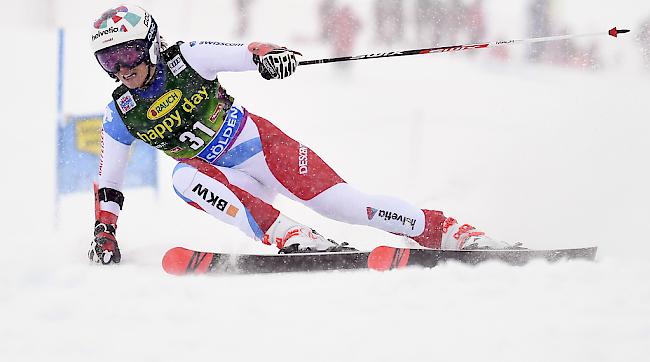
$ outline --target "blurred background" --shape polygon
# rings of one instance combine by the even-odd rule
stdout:
[[[283,81],[265,81],[256,72],[223,73],[218,77],[227,90],[252,112],[264,117],[318,153],[347,181],[368,193],[393,195],[422,207],[438,209],[499,239],[524,242],[532,248],[600,246],[596,263],[535,263],[519,269],[491,263],[474,268],[451,263],[432,270],[415,269],[391,273],[357,272],[174,279],[160,269],[162,255],[173,246],[232,252],[273,253],[278,251],[247,239],[238,231],[186,205],[171,189],[171,173],[176,162],[161,154],[136,154],[147,147],[136,145],[131,164],[134,168],[117,229],[123,263],[113,267],[95,267],[86,259],[94,221],[91,182],[97,166],[99,118],[117,84],[100,69],[90,50],[91,23],[116,1],[24,0],[4,2],[0,25],[2,85],[0,211],[0,361],[65,360],[184,360],[211,357],[229,360],[335,361],[430,360],[569,361],[645,361],[649,353],[650,303],[647,225],[650,218],[650,130],[647,98],[650,93],[650,2],[646,0],[595,1],[585,0],[143,0],[137,3],[152,13],[167,41],[274,42],[302,52],[305,60],[397,50],[572,33],[604,32],[615,26],[633,31],[616,39],[602,36],[540,44],[303,67]],[[334,222],[280,196],[274,205],[327,236],[367,250],[378,244],[404,245],[404,239],[372,229]]]
[[[505,4],[497,0],[311,0],[306,1],[236,0],[205,1],[201,0],[141,0],[138,4],[154,13],[167,37],[171,39],[182,39],[199,37],[239,40],[267,38],[285,42],[295,46],[312,45],[327,46],[331,55],[348,55],[355,51],[370,49],[390,49],[398,45],[429,47],[439,45],[583,32],[617,21],[619,27],[633,28],[637,46],[637,62],[647,66],[650,16],[650,6],[639,0],[630,0],[613,3],[596,3],[585,0],[564,1],[550,0],[517,0]],[[78,32],[85,32],[89,21],[104,9],[117,3],[113,1],[27,0],[6,5],[12,14],[21,14],[5,20],[2,26],[8,29],[31,29],[45,31],[63,27]],[[504,60],[512,59],[569,66],[592,68],[606,65],[608,58],[592,39],[536,45],[520,52],[511,48],[498,55]],[[273,27],[268,27],[268,18],[273,20]]]

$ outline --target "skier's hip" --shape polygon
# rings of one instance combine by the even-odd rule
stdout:
[[[223,123],[210,142],[202,151],[198,153],[195,157],[213,165],[219,165],[218,163],[229,151],[236,142],[240,134],[244,127],[248,117],[248,113],[245,108],[235,104],[233,104],[226,114]]]

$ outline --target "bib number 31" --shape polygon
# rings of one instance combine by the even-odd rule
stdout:
[[[209,128],[204,124],[198,121],[193,125],[193,129],[195,132],[188,131],[181,134],[179,138],[181,142],[190,142],[190,148],[194,150],[198,150],[205,145],[205,141],[196,135],[196,131],[200,131],[206,134],[210,137],[213,137],[216,133],[215,131]]]

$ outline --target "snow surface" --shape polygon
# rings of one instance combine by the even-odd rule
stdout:
[[[3,28],[2,45],[14,53],[0,58],[5,86],[1,91],[5,128],[1,152],[5,154],[0,205],[4,205],[0,262],[0,361],[183,361],[196,360],[235,361],[645,361],[650,353],[650,241],[645,233],[650,219],[649,125],[647,106],[650,78],[639,66],[637,44],[633,37],[597,40],[610,65],[600,72],[527,65],[515,59],[502,64],[487,54],[451,54],[358,62],[345,73],[330,65],[308,67],[285,81],[266,82],[254,74],[223,74],[224,86],[253,112],[267,117],[292,136],[313,148],[351,183],[367,191],[394,195],[474,224],[501,239],[524,242],[535,248],[599,245],[597,262],[533,263],[524,267],[509,267],[495,263],[472,267],[452,263],[432,270],[417,269],[383,273],[367,271],[252,276],[174,277],[164,274],[159,263],[166,249],[178,245],[209,250],[271,253],[271,249],[246,240],[236,230],[190,208],[174,195],[169,180],[174,162],[161,157],[161,191],[129,190],[118,233],[124,261],[120,266],[99,267],[85,260],[93,223],[92,194],[66,196],[54,205],[56,39],[53,30],[33,27],[19,33]],[[66,59],[66,112],[97,112],[107,102],[113,84],[96,66],[85,41],[85,30],[72,25]],[[279,200],[276,206],[327,235],[368,249],[377,244],[401,245],[404,240],[375,230],[329,221],[290,201]],[[285,21],[274,34],[276,18],[258,16],[250,38],[296,44],[308,59],[329,56],[326,47],[304,40],[315,35],[309,16],[300,17],[292,31]],[[609,27],[619,19],[604,19],[609,11],[632,29],[650,9],[641,1],[613,12],[610,5],[590,6],[588,22],[575,9],[564,14],[579,33]],[[146,3],[170,38],[231,40],[231,31],[196,26],[191,33],[166,10]],[[92,19],[110,2],[100,1],[74,12],[60,4],[58,16]],[[274,2],[260,0],[256,13],[281,15]],[[381,48],[365,32],[358,53]],[[500,23],[499,31],[519,36],[521,29]],[[291,1],[295,12],[308,11],[303,2]],[[505,13],[492,4],[491,14]],[[407,42],[399,47],[421,46]]]

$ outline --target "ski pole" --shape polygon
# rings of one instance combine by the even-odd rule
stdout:
[[[435,53],[451,52],[492,47],[508,46],[520,43],[533,43],[554,41],[571,39],[583,37],[590,37],[606,35],[618,38],[618,34],[622,34],[630,32],[630,30],[620,29],[620,30],[615,27],[606,32],[554,36],[509,40],[486,43],[459,45],[438,47],[388,52],[353,56],[319,59],[315,60],[301,61],[297,64],[301,66],[308,65],[369,59],[378,58],[383,58],[414,55],[421,55]]]

